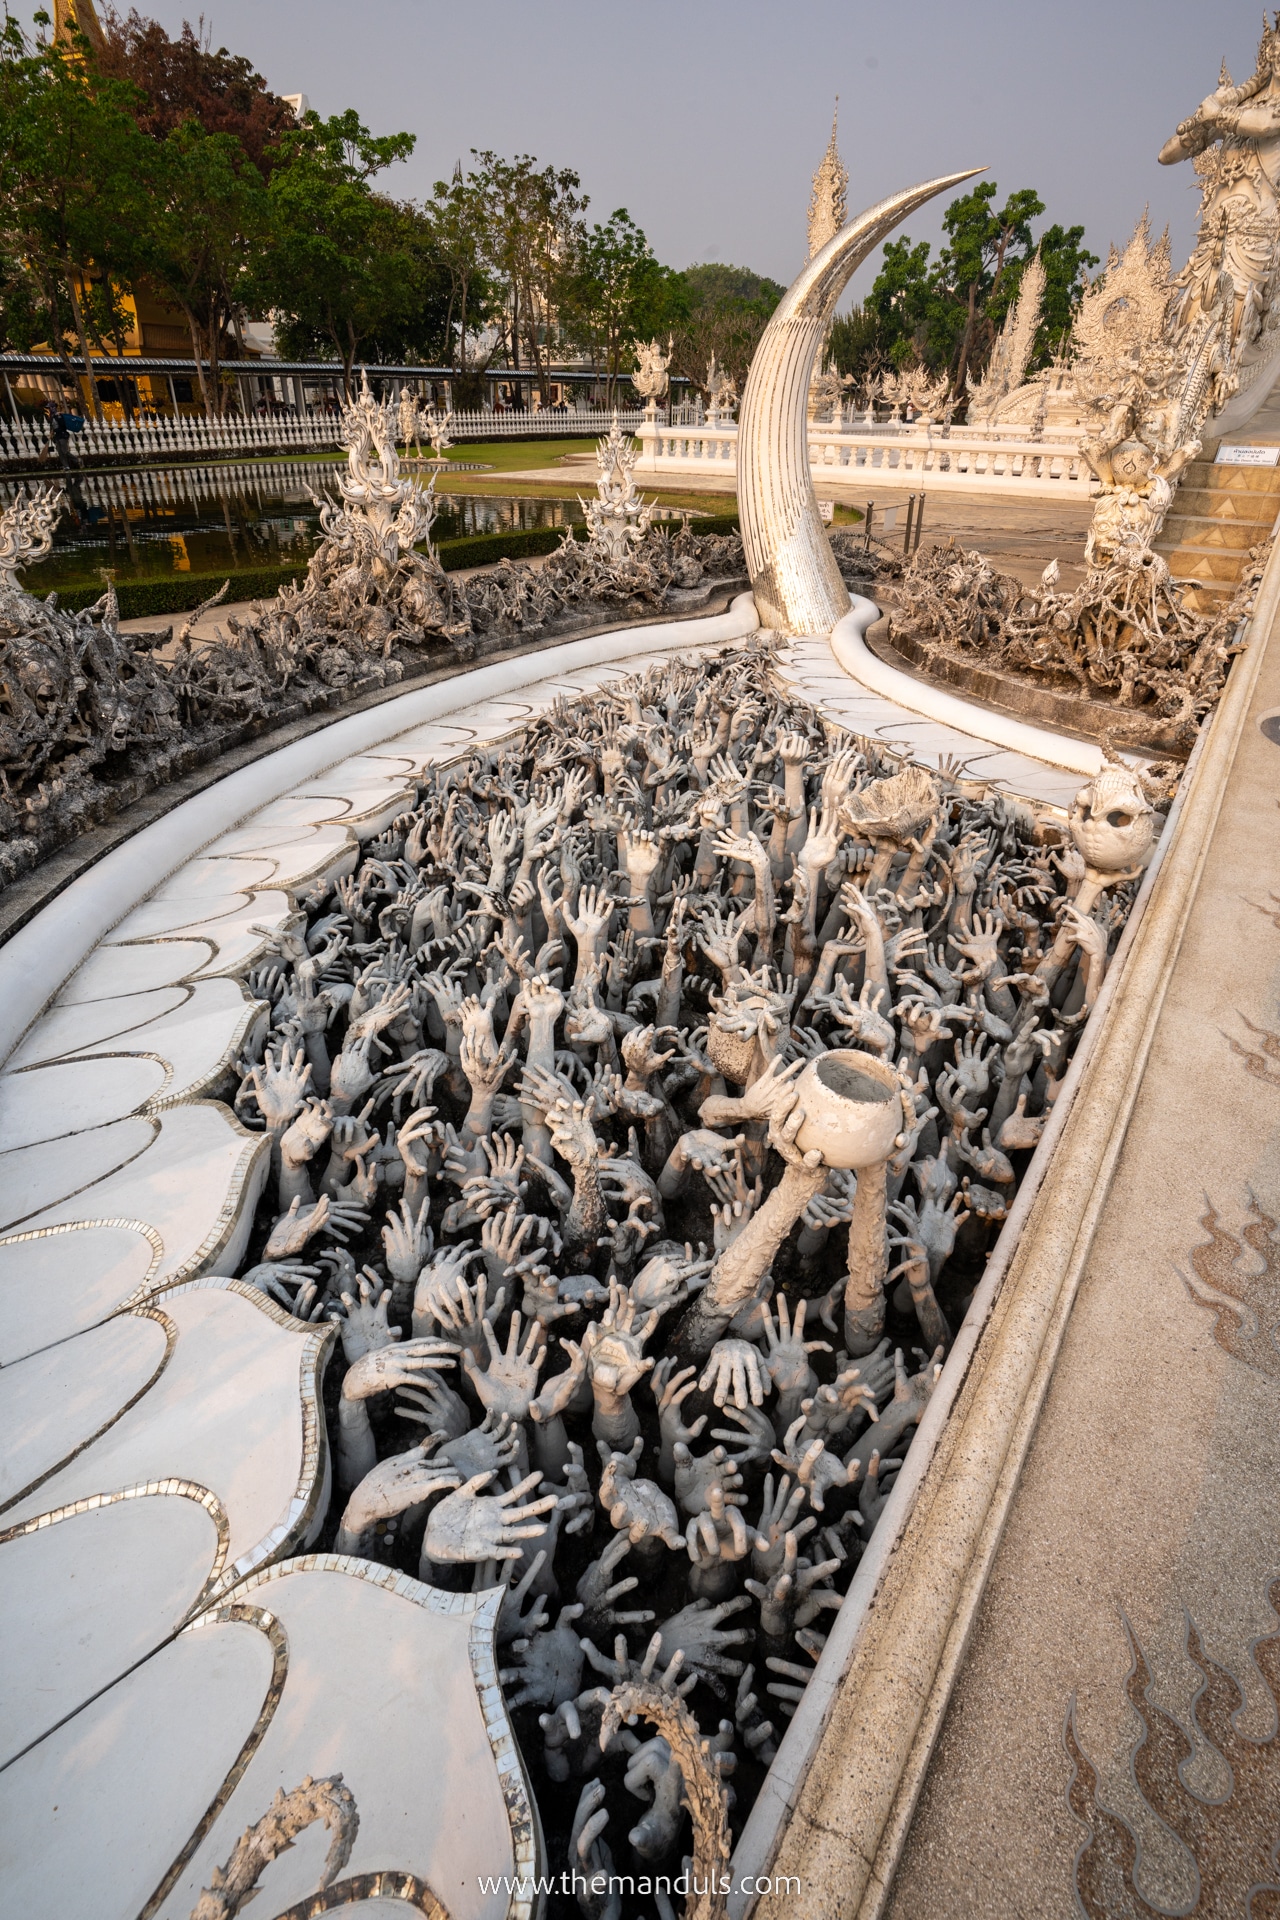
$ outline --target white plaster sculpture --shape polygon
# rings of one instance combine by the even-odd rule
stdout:
[[[819,166],[813,177],[807,225],[808,259],[812,260],[845,225],[847,218],[847,198],[848,174],[840,158],[837,146],[838,103],[837,99],[829,142]]]
[[[51,486],[44,488],[32,488],[26,496],[20,492],[0,518],[0,594],[7,595],[14,590],[20,593],[17,571],[37,563],[51,553],[55,526],[67,504],[65,492],[59,487]]]
[[[1083,294],[1072,329],[1074,383],[1091,428],[1080,448],[1101,483],[1101,498],[1089,536],[1089,562],[1111,559],[1129,546],[1147,549],[1163,521],[1177,477],[1199,451],[1204,420],[1223,398],[1222,307],[1185,325],[1176,318],[1177,293],[1170,269],[1167,235],[1152,243],[1145,214],[1123,254],[1113,248],[1104,273]],[[1130,494],[1143,502],[1140,510],[1127,501]],[[1118,509],[1116,495],[1127,496]]]
[[[599,1742],[605,1749],[622,1728],[643,1719],[657,1728],[657,1738],[634,1754],[624,1784],[635,1794],[651,1782],[655,1809],[629,1836],[640,1858],[662,1859],[669,1854],[679,1831],[678,1810],[682,1805],[690,1815],[695,1845],[688,1872],[692,1888],[685,1909],[688,1920],[718,1920],[727,1913],[727,1895],[730,1888],[728,1798],[722,1779],[733,1771],[733,1755],[725,1749],[733,1728],[724,1722],[713,1739],[705,1739],[676,1686],[683,1660],[678,1652],[659,1675],[653,1672],[663,1651],[661,1634],[653,1637],[637,1672],[614,1687],[604,1705]]]
[[[1280,160],[1280,15],[1268,26],[1265,14],[1254,74],[1237,87],[1223,65],[1219,85],[1177,129],[1158,155],[1162,165],[1173,165],[1191,157],[1201,184],[1197,245],[1177,280],[1176,327],[1183,337],[1206,327],[1220,332],[1221,356],[1216,372],[1215,406],[1220,408],[1237,392],[1243,400],[1267,373],[1272,375],[1280,341],[1280,196],[1276,183]]]
[[[1143,490],[1115,487],[1099,503],[1086,546],[1087,574],[1076,588],[1063,590],[1056,560],[1034,590],[1002,571],[984,554],[947,545],[926,547],[910,562],[894,590],[893,631],[922,646],[926,654],[996,669],[1096,703],[1093,715],[1116,747],[1144,744],[1186,755],[1203,720],[1220,698],[1270,550],[1269,539],[1247,553],[1242,579],[1232,598],[1211,614],[1188,608],[1164,560],[1149,545],[1171,490],[1158,475]]]
[[[880,384],[881,396],[893,409],[893,418],[901,418],[908,408],[927,425],[946,414],[950,394],[950,380],[948,375],[931,376],[923,365],[896,371],[889,370],[882,376]]]
[[[443,463],[447,451],[453,444],[450,434],[450,429],[453,424],[453,412],[434,409],[425,414],[425,422],[434,460],[439,463]]]
[[[333,1834],[318,1884],[318,1894],[333,1883],[350,1857],[360,1823],[355,1801],[339,1774],[318,1781],[309,1776],[287,1795],[281,1788],[268,1812],[244,1834],[224,1866],[214,1872],[212,1885],[203,1891],[191,1914],[191,1920],[233,1920],[253,1898],[263,1872],[280,1853],[292,1847],[298,1835],[319,1821]]]
[[[476,634],[533,632],[586,608],[662,606],[671,592],[743,572],[739,536],[649,530],[652,510],[639,501],[624,474],[597,504],[606,536],[587,546],[571,538],[541,567],[507,561],[473,576],[463,587],[443,571],[426,541],[435,509],[429,491],[399,475],[390,407],[373,401],[366,391],[346,419],[350,453],[342,503],[324,502],[325,529],[306,578],[193,647],[191,631],[228,594],[228,582],[175,628],[124,634],[113,589],[92,607],[71,615],[26,591],[12,576],[47,555],[62,495],[53,490],[13,503],[0,514],[0,567],[7,554],[9,584],[0,583],[0,672],[7,694],[0,720],[0,887],[84,827],[172,777],[193,750],[207,759],[246,726],[330,699],[335,688],[355,694],[384,687],[444,644],[467,653]]]
[[[706,416],[709,423],[715,425],[723,418],[731,417],[738,398],[736,386],[726,369],[720,367],[713,352],[708,364],[706,378]]]
[[[645,503],[636,490],[633,475],[636,452],[622,430],[615,410],[609,434],[597,443],[597,497],[591,501],[580,500],[588,528],[590,547],[607,562],[615,565],[629,558],[651,526],[656,503]]]
[[[407,456],[410,445],[414,446],[418,457],[421,458],[421,415],[417,396],[407,389],[402,392],[398,408],[398,440],[405,448]]]
[[[817,422],[826,419],[839,421],[845,393],[852,383],[852,376],[841,376],[834,368],[815,372],[810,383],[808,406],[809,417]]]
[[[980,380],[975,381],[970,373],[965,376],[969,394],[968,423],[996,425],[1002,403],[1022,387],[1034,349],[1041,316],[1046,277],[1039,247],[1023,269],[1016,299],[1009,311]]]
[[[672,342],[669,338],[665,355],[658,340],[632,342],[632,352],[636,361],[636,367],[631,377],[636,392],[646,403],[646,415],[655,419],[658,403],[665,398],[669,388],[669,371],[671,360]]]
[[[1076,796],[1069,818],[1070,837],[1089,868],[1105,875],[1123,874],[1129,879],[1142,869],[1149,855],[1155,833],[1155,813],[1135,772],[1122,765],[1108,766]]]
[[[992,426],[1027,423],[1056,436],[1083,429],[1085,450],[1105,493],[1124,488],[1146,497],[1153,475],[1175,483],[1206,433],[1241,429],[1272,388],[1280,361],[1280,193],[1276,186],[1280,145],[1280,19],[1269,25],[1265,17],[1254,73],[1237,87],[1224,67],[1217,87],[1177,129],[1158,155],[1163,166],[1191,158],[1202,190],[1196,244],[1182,272],[1173,274],[1166,239],[1151,244],[1145,216],[1124,252],[1113,249],[1106,267],[1083,299],[1063,358],[1019,386],[1007,384],[1003,336],[984,381],[974,390],[970,418]],[[1095,545],[1110,554],[1112,525],[1125,537],[1150,530],[1115,515],[1108,504]]]
[[[279,1149],[246,1261],[260,1285],[339,1326],[335,1496],[326,1543],[451,1589],[502,1587],[501,1676],[533,1780],[580,1792],[570,1860],[677,1864],[693,1812],[693,1850],[728,1845],[716,1796],[738,1750],[767,1760],[774,1740],[750,1680],[791,1713],[890,1487],[1029,1154],[1039,1141],[1148,852],[1156,819],[1135,776],[1110,767],[1080,796],[1065,835],[1014,802],[982,800],[869,744],[830,736],[816,712],[780,694],[759,648],[692,665],[668,664],[552,711],[494,748],[420,775],[416,804],[363,847],[355,872],[316,891],[248,981],[271,1008],[263,1054],[244,1060],[238,1111]],[[610,1840],[598,1781],[602,1735],[646,1809]],[[643,1742],[622,1723],[654,1706],[659,1731]],[[719,1714],[728,1683],[740,1685],[732,1724]]]
[[[437,617],[440,600],[452,592],[428,543],[436,512],[431,485],[424,490],[414,478],[400,476],[393,400],[376,401],[364,373],[358,397],[342,410],[343,437],[348,449],[347,474],[338,473],[336,482],[341,504],[312,494],[319,507],[322,539],[309,565],[309,586],[330,591],[341,606],[377,606],[388,613],[401,606],[423,626]],[[428,544],[426,556],[415,549]]]
[[[820,519],[809,466],[806,410],[810,379],[841,293],[857,267],[913,209],[978,171],[972,168],[905,191],[867,210],[840,230],[807,264],[776,309],[753,356],[740,409],[737,460],[738,499],[747,565],[762,622],[786,634],[827,633],[849,609],[849,599]]]

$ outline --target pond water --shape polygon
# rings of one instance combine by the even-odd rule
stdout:
[[[24,585],[37,594],[100,581],[105,568],[120,581],[278,564],[308,558],[318,534],[318,509],[307,488],[334,493],[335,465],[331,462],[282,460],[228,465],[195,465],[124,473],[92,471],[65,477],[69,508],[56,530],[53,553],[24,576]],[[432,536],[437,542],[480,533],[564,525],[582,517],[576,502],[442,493]],[[0,480],[0,507],[7,506],[25,489],[21,481]]]

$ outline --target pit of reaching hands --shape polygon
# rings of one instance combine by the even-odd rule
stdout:
[[[243,1062],[237,1114],[272,1139],[272,1166],[243,1275],[301,1319],[336,1321],[340,1339],[325,1384],[336,1490],[319,1546],[392,1564],[438,1587],[505,1590],[499,1625],[501,1676],[555,1870],[676,1872],[697,1842],[698,1806],[720,1806],[725,1840],[741,1826],[805,1688],[1051,1110],[1133,898],[1158,823],[1134,773],[1108,765],[1065,820],[891,758],[780,693],[758,648],[690,666],[667,663],[552,711],[490,751],[428,772],[417,801],[336,885],[317,885],[248,984],[273,1010],[260,1057]],[[636,1725],[635,1690],[665,1697],[692,1741]],[[577,1898],[592,1916],[618,1910],[590,1887]]]

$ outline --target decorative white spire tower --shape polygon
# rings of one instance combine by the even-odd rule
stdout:
[[[811,199],[808,217],[808,258],[812,259],[846,223],[848,174],[840,158],[837,145],[838,101],[837,97],[830,139],[818,169],[813,177]]]

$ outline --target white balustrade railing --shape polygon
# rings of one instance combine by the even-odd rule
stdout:
[[[70,438],[73,460],[99,462],[154,461],[204,455],[230,456],[338,449],[342,445],[340,420],[335,416],[309,413],[244,418],[233,416],[212,420],[196,415],[160,416],[132,421],[86,421],[81,431]],[[546,409],[497,413],[480,410],[453,413],[449,430],[453,442],[534,436],[550,438],[608,432],[612,415],[603,409]],[[48,430],[38,421],[0,419],[0,464],[34,464],[50,446]],[[623,430],[636,431],[646,417],[642,409],[618,411]]]
[[[863,479],[880,484],[1017,491],[1022,494],[1086,499],[1093,477],[1075,441],[1032,441],[1023,433],[993,433],[972,429],[876,424],[809,423],[809,462],[815,473],[842,480]],[[646,421],[637,430],[643,444],[635,473],[653,478],[685,472],[715,473],[731,486],[736,470],[737,425],[710,421],[700,425],[675,425]]]
[[[1029,428],[1005,428],[996,433],[982,428],[846,420],[808,423],[810,462],[816,471],[852,478],[855,472],[890,484],[977,487],[1080,498],[1088,493],[1091,476],[1075,442],[1034,440]],[[195,415],[97,423],[90,421],[72,438],[73,460],[86,465],[162,462],[203,457],[234,458],[338,450],[342,428],[336,415],[287,415],[209,420]],[[726,416],[689,419],[689,409],[677,409],[672,423],[637,408],[618,411],[620,425],[643,442],[636,471],[649,476],[715,469],[731,484],[735,469],[737,424]],[[518,412],[456,411],[448,429],[453,443],[530,436],[553,438],[606,432],[612,415],[603,409],[549,409]],[[0,419],[0,465],[32,466],[49,450],[48,434],[38,422]]]
[[[611,410],[600,408],[551,408],[535,410],[494,412],[486,411],[462,411],[452,413],[449,428],[451,440],[483,440],[510,437],[567,437],[585,434],[605,435],[609,431],[613,415]],[[647,416],[642,408],[617,409],[619,422],[624,431],[637,432]]]

